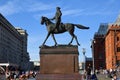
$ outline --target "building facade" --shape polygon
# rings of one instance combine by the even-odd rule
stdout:
[[[15,65],[21,67],[21,69],[23,69],[27,69],[27,67],[25,68],[25,67],[24,63],[25,64],[27,65],[28,62],[29,64],[29,55],[27,51],[27,36],[28,36],[26,31],[22,29],[18,28],[15,29],[13,25],[10,23],[9,22],[1,13],[0,16],[0,61],[1,65],[3,63],[8,63],[10,65]]]
[[[104,23],[102,23],[99,28],[98,30],[99,31],[95,33],[94,38],[92,44],[93,44],[92,47],[93,55],[92,53],[93,57],[94,61],[93,59],[94,63],[93,61],[94,66],[94,69],[102,69],[100,68],[105,69],[106,68],[106,64],[105,63],[106,59],[105,50],[105,36],[108,26],[108,24]]]
[[[99,29],[97,33],[95,33],[94,38],[93,45],[92,50],[93,48],[93,54],[95,69],[100,69],[99,66],[101,66],[101,67],[106,69],[117,68],[115,67],[120,66],[120,14],[119,16],[115,23],[109,24],[104,24],[100,25]]]
[[[113,25],[109,25],[108,31],[106,35],[105,41],[106,45],[105,43],[106,51],[106,57],[107,55],[106,60],[106,67],[107,69],[116,68],[118,66],[120,66],[120,25],[116,24],[111,24]]]

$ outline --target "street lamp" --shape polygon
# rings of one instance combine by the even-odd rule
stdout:
[[[84,72],[85,70],[86,58],[85,54],[86,52],[85,48],[82,48],[82,52],[84,56]]]
[[[95,66],[94,63],[95,65],[94,58],[94,49],[95,45],[93,45],[97,42],[96,41],[91,39],[91,48],[92,52],[93,64],[93,71],[95,70]]]

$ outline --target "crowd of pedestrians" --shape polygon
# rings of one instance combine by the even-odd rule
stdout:
[[[17,71],[8,71],[10,72],[6,72],[6,80],[26,80],[30,78],[31,77],[35,78],[36,74],[36,72],[32,71],[23,72]]]
[[[101,70],[101,74],[106,75],[106,78],[111,78],[113,80],[120,80],[120,68],[115,68],[117,69],[113,69],[105,70],[107,69]]]
[[[102,69],[93,71],[92,67],[90,66],[91,65],[87,66],[86,70],[84,72],[84,80],[99,80],[97,76],[102,75],[107,75],[105,77],[110,79],[111,80],[120,80],[120,68],[113,69],[105,70],[107,69]]]

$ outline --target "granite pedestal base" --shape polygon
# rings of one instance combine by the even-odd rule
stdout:
[[[79,73],[78,58],[79,53],[78,52],[78,47],[76,46],[69,46],[61,45],[63,46],[49,47],[42,47],[40,50],[40,72],[37,76],[36,79],[39,80],[80,80],[81,77]]]

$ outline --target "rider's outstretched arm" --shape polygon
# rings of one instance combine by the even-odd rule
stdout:
[[[54,17],[52,18],[50,18],[50,20],[54,20],[56,18]]]

